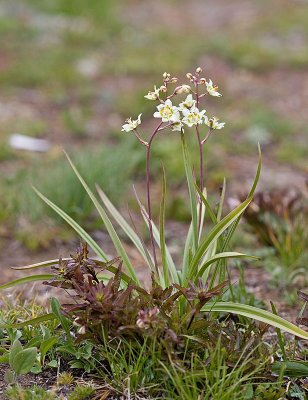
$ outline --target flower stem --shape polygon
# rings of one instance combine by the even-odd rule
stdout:
[[[200,126],[196,125],[196,131],[199,149],[199,154],[200,172],[200,191],[203,192],[204,185],[203,166],[203,142],[200,135],[199,127]],[[199,197],[200,210],[198,220],[198,238],[200,235],[201,227],[202,211],[201,213],[202,206],[202,202],[200,198]],[[200,100],[198,89],[198,83],[195,83],[195,87],[196,91],[195,93],[196,99],[196,105],[198,109],[199,107],[199,98]]]
[[[147,204],[149,223],[150,238],[151,242],[154,262],[154,265],[156,270],[157,276],[158,274],[158,265],[157,260],[155,243],[154,239],[152,221],[151,201],[150,188],[150,168],[151,146],[154,138],[158,132],[162,124],[162,121],[156,128],[153,132],[150,138],[146,148],[146,184],[147,200]]]

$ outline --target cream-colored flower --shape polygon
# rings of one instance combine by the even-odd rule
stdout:
[[[180,133],[183,129],[184,125],[182,121],[180,120],[172,124],[171,129],[173,131],[180,131]]]
[[[147,99],[151,100],[155,100],[159,99],[159,96],[160,88],[156,88],[156,86],[154,86],[154,91],[149,91],[147,95],[143,96]]]
[[[205,82],[207,92],[212,96],[218,97],[223,96],[217,91],[218,87],[213,85],[213,83],[211,79],[209,79],[209,82]]]
[[[183,129],[183,125],[184,126],[180,116],[180,113],[178,113],[178,117],[173,123],[171,126],[171,130],[174,131],[180,131],[180,133]]]
[[[198,125],[203,123],[203,118],[206,111],[206,110],[199,111],[198,108],[194,107],[189,110],[187,109],[183,110],[183,113],[184,117],[182,121],[188,126],[190,127]]]
[[[141,115],[143,114],[139,114],[137,120],[133,120],[130,118],[129,118],[124,122],[128,122],[122,126],[122,131],[129,132],[134,130],[138,127],[137,126],[141,124]]]
[[[192,94],[189,94],[183,102],[179,104],[179,109],[183,112],[191,109],[195,107],[196,102],[197,101],[193,99]]]
[[[222,123],[217,122],[220,121],[215,117],[210,118],[210,119],[206,116],[205,115],[204,120],[205,124],[209,126],[212,129],[221,129],[225,126],[225,122],[220,122]]]
[[[179,118],[179,111],[177,107],[173,106],[171,100],[169,99],[163,103],[157,106],[157,112],[152,115],[156,118],[162,118],[162,122],[173,122],[178,120]]]

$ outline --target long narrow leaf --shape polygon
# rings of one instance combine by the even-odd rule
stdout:
[[[196,184],[195,187],[202,201],[205,206],[208,213],[213,223],[213,224],[217,224],[217,218],[212,209],[206,197],[201,191]]]
[[[178,283],[179,283],[179,277],[173,260],[169,250],[167,246],[165,248],[166,254],[166,258],[168,265],[169,271],[172,276],[173,282]],[[139,205],[142,217],[149,228],[149,217],[145,208],[142,204],[138,196],[136,191],[135,190],[135,195]],[[153,220],[152,221],[152,228],[154,239],[158,246],[160,247],[160,234],[158,229]]]
[[[237,207],[232,211],[218,223],[216,224],[207,236],[199,246],[195,255],[194,256],[190,265],[189,276],[193,278],[197,272],[198,265],[204,254],[208,249],[211,244],[215,242],[224,231],[240,216],[248,206],[252,199],[249,198]]]
[[[54,260],[49,260],[37,263],[24,266],[20,267],[11,267],[11,269],[16,270],[25,270],[41,268],[48,267],[55,265],[59,263],[59,259],[52,259]],[[63,261],[65,261],[69,260],[69,258],[62,258]]]
[[[60,216],[74,229],[77,233],[93,250],[97,255],[100,258],[106,261],[108,260],[108,258],[104,251],[101,248],[89,234],[75,221],[66,213],[51,201],[47,198],[35,188],[33,186],[33,189],[38,196],[48,205]]]
[[[223,184],[221,192],[219,204],[217,214],[217,221],[219,222],[221,219],[223,207],[225,197],[226,187],[226,180],[224,177],[223,182]]]
[[[262,154],[261,149],[259,143],[258,145],[258,149],[259,155],[258,160],[258,164],[255,177],[250,191],[246,199],[254,197],[253,196],[256,188],[260,177],[261,172],[262,160]],[[240,221],[241,217],[241,215],[231,226],[224,241],[223,248],[222,246],[222,251],[226,250],[233,235]]]
[[[223,253],[219,253],[214,256],[205,262],[199,270],[196,276],[196,280],[199,276],[202,276],[207,268],[212,264],[217,261],[230,258],[250,258],[257,259],[257,257],[247,255],[247,254],[236,252],[225,252]]]
[[[18,270],[27,270],[32,269],[49,267],[53,265],[58,264],[59,260],[57,259],[53,259],[55,260],[50,260],[38,263],[25,266],[21,267],[14,267],[11,269]],[[118,271],[118,268],[112,265],[108,265],[108,263],[103,262],[99,260],[95,260],[98,265],[100,265],[103,269],[108,271],[114,274]],[[121,276],[123,281],[127,283],[131,282],[131,278],[126,274],[123,272],[121,272]],[[72,259],[71,258],[62,258],[63,261],[67,261]],[[56,275],[50,275],[53,277]]]
[[[221,312],[232,313],[250,318],[267,324],[292,334],[300,338],[308,340],[308,332],[307,332],[288,321],[270,312],[251,306],[243,304],[230,302],[218,302],[214,304],[208,304],[203,307],[201,311],[210,312]]]
[[[55,276],[52,274],[37,274],[39,275],[34,275],[28,276],[14,280],[0,286],[0,290],[9,288],[24,284],[31,282],[48,280],[49,279],[53,278]]]
[[[173,260],[169,250],[167,246],[165,248],[166,254],[166,258],[171,275],[174,282],[179,283],[179,281],[177,271]],[[156,226],[152,220],[152,223],[153,235],[156,243],[160,246],[160,236],[158,228]],[[148,221],[145,215],[144,217],[145,221],[148,225]]]
[[[0,324],[0,328],[5,329],[11,328],[12,329],[16,329],[31,325],[33,326],[34,325],[44,322],[57,319],[55,315],[53,313],[49,313],[26,321],[20,323],[10,324]]]
[[[129,274],[134,282],[139,283],[139,281],[134,269],[122,244],[109,218],[107,214],[101,205],[98,201],[95,196],[82,177],[73,163],[69,156],[65,153],[70,164],[76,175],[86,191],[91,199],[101,218],[117,251],[119,256],[121,256],[124,264]]]
[[[105,206],[110,213],[132,242],[135,246],[143,258],[151,269],[152,267],[150,260],[150,254],[145,250],[139,237],[119,212],[106,195],[100,187],[96,184],[96,188],[99,195]]]
[[[182,280],[186,276],[190,261],[189,258],[190,256],[193,243],[193,226],[191,221],[185,242],[183,257],[182,269],[181,274],[182,272]],[[199,239],[200,241],[204,222],[205,212],[205,208],[203,204],[204,203],[199,203],[198,205],[197,212],[197,216],[199,221],[199,215],[200,211],[202,213],[200,227]],[[204,196],[206,196],[206,189],[204,189]]]
[[[195,190],[195,182],[193,177],[192,168],[188,152],[187,146],[183,132],[181,134],[184,164],[187,181],[190,201],[190,205],[192,217],[193,237],[193,249],[195,253],[198,245],[198,223],[197,208]]]
[[[165,209],[166,187],[166,178],[164,168],[161,169],[163,169],[162,188],[161,200],[160,209],[160,219],[159,223],[160,239],[160,243],[161,255],[163,271],[164,284],[165,288],[169,286],[169,272],[168,265],[166,257],[166,253],[165,232]]]

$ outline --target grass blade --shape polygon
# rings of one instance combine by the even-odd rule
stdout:
[[[169,246],[165,246],[166,258],[166,260],[168,264],[169,271],[172,276],[173,282],[178,283],[179,283],[179,280],[176,268],[168,247]],[[152,226],[154,239],[155,241],[158,245],[160,248],[160,234],[158,229],[154,222],[152,220]],[[149,221],[148,216],[144,208],[142,211],[142,215],[147,226],[149,226]]]
[[[105,253],[90,235],[76,222],[66,213],[51,201],[47,198],[35,188],[33,186],[33,189],[38,196],[49,206],[60,216],[73,228],[82,239],[83,240],[91,247],[98,257],[105,261],[108,261],[108,257]]]
[[[98,193],[106,208],[126,234],[129,239],[130,239],[137,249],[150,268],[152,267],[149,261],[149,252],[147,255],[140,239],[136,233],[127,222],[112,203],[100,187],[97,184],[96,187]]]
[[[98,201],[95,196],[82,177],[73,163],[69,156],[65,153],[68,160],[71,166],[79,180],[88,194],[91,199],[101,218],[117,251],[118,255],[121,256],[128,273],[132,279],[135,283],[139,283],[139,280],[132,265],[124,248],[110,220],[107,214],[101,205]]]
[[[217,221],[219,222],[221,219],[223,207],[225,197],[226,187],[226,180],[224,177],[223,182],[223,184],[221,192],[219,204],[217,214]]]
[[[168,265],[166,257],[166,253],[165,232],[165,209],[166,187],[166,177],[164,168],[162,167],[163,170],[162,187],[161,201],[160,208],[160,218],[159,222],[160,243],[161,255],[163,271],[164,284],[166,288],[167,287],[169,286],[169,272]]]
[[[208,304],[203,307],[201,311],[210,312],[221,312],[232,313],[253,319],[267,324],[292,334],[295,336],[308,340],[308,332],[307,332],[288,321],[268,311],[244,304],[228,302],[218,302],[214,304]]]
[[[13,267],[10,269],[17,270],[26,270],[40,268],[47,267],[51,266],[56,265],[59,263],[59,259],[52,259],[54,260],[50,260],[33,264],[28,265],[20,267]],[[69,258],[62,258],[63,261],[65,261],[69,260]]]
[[[40,323],[48,321],[57,319],[57,318],[53,313],[49,313],[20,323],[12,324],[0,324],[0,328],[3,329],[11,328],[12,329],[16,329],[24,327],[30,325],[36,325]]]
[[[215,255],[205,262],[202,266],[198,271],[196,278],[196,281],[198,277],[203,275],[206,269],[212,264],[217,261],[230,258],[250,258],[257,259],[257,257],[247,255],[247,254],[236,252],[226,252],[222,253],[219,253]]]
[[[190,265],[188,276],[193,278],[197,272],[198,265],[203,256],[208,249],[221,235],[245,210],[248,206],[252,199],[253,198],[249,198],[238,206],[225,217],[218,223],[214,226],[208,235],[199,246],[196,253],[193,258]]]
[[[254,194],[256,188],[260,177],[262,162],[262,155],[260,146],[258,143],[258,153],[259,151],[258,164],[257,169],[253,184],[247,198],[252,198]],[[239,223],[241,218],[239,217],[231,226],[228,232],[223,245],[222,250],[222,251],[226,250],[231,239]]]
[[[192,168],[189,157],[187,146],[183,132],[181,134],[183,155],[185,171],[188,185],[189,196],[190,200],[190,205],[192,217],[192,223],[193,243],[193,247],[194,253],[197,249],[198,243],[198,222],[197,207],[197,203],[195,193],[195,182],[193,177]]]
[[[0,290],[6,289],[12,287],[13,287],[31,282],[48,280],[54,277],[54,274],[37,274],[39,275],[34,275],[28,276],[14,280],[0,286]]]

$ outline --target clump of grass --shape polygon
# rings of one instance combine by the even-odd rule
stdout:
[[[7,400],[56,400],[57,398],[55,394],[51,392],[46,391],[44,388],[36,386],[27,389],[23,388],[20,386],[14,386],[9,388],[5,391],[5,395]]]
[[[83,385],[77,384],[74,389],[68,396],[68,400],[83,400],[90,399],[95,392],[95,388],[94,388],[90,385]]]

